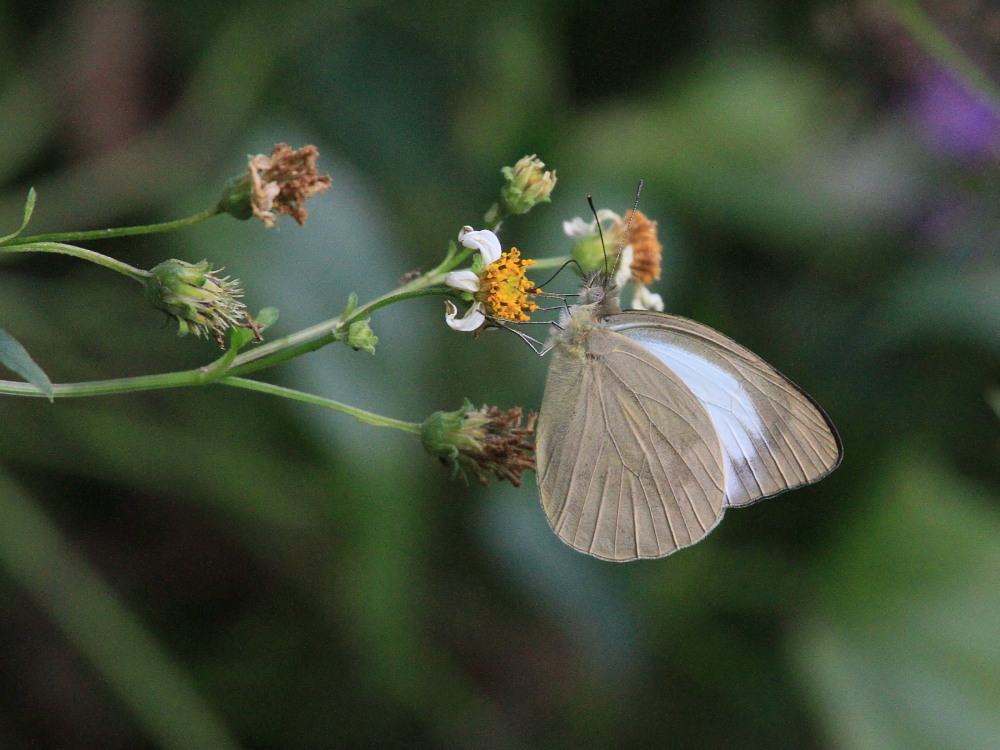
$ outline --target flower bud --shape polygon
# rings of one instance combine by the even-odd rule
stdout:
[[[152,304],[177,320],[179,336],[190,332],[200,337],[212,335],[223,346],[222,333],[229,328],[240,325],[245,316],[245,304],[238,299],[243,295],[239,281],[217,276],[220,270],[211,270],[207,260],[194,264],[175,259],[162,262],[152,269],[146,281],[146,294]]]
[[[595,271],[604,270],[609,264],[613,264],[615,258],[607,259],[605,245],[600,236],[596,233],[582,237],[574,244],[570,254],[573,260],[577,262],[581,271],[585,274]]]
[[[249,174],[243,174],[234,177],[227,181],[220,199],[217,205],[219,212],[226,213],[239,220],[244,221],[254,217],[254,210],[252,198],[252,184]]]
[[[544,171],[545,164],[535,156],[524,156],[512,167],[503,167],[501,171],[507,181],[501,189],[500,202],[492,206],[486,217],[487,223],[496,226],[506,215],[523,214],[528,212],[536,205],[542,202],[549,202],[551,193],[557,182],[556,172]]]
[[[348,329],[347,344],[356,350],[363,350],[372,354],[375,354],[375,346],[379,340],[370,327],[370,318],[364,319],[351,323]]]

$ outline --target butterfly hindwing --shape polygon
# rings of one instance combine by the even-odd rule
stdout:
[[[686,384],[708,410],[724,450],[725,463],[726,506],[739,506],[821,479],[838,465],[843,451],[835,429],[822,409],[797,386],[755,354],[709,327],[678,316],[647,312],[627,312],[606,317],[604,323],[654,355]]]
[[[579,550],[608,560],[627,560],[662,556],[699,541],[720,519],[725,504],[723,451],[708,411],[680,378],[644,347],[625,336],[597,326],[589,330],[582,345],[557,344],[553,353],[538,428],[537,454],[541,500],[550,524],[563,541]]]

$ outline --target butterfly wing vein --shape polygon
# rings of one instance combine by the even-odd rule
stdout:
[[[706,375],[701,398],[712,418],[723,445],[726,463],[726,506],[739,506],[822,479],[840,463],[842,448],[835,429],[823,410],[801,389],[755,354],[709,327],[681,317],[647,313],[625,313],[609,317],[608,325],[652,352],[668,367],[682,368],[686,362],[699,361],[704,365],[702,373],[714,373],[715,383]],[[727,393],[725,402],[710,396],[707,391]]]
[[[557,347],[547,383],[538,432],[539,485],[542,503],[551,526],[563,541],[578,550],[609,560],[627,560],[662,556],[699,541],[722,517],[725,490],[721,447],[709,414],[697,398],[671,370],[637,343],[609,330],[594,329],[583,352]]]

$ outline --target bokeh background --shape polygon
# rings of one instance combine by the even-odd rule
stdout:
[[[985,0],[675,2],[568,0],[268,3],[8,0],[0,5],[0,234],[16,227],[28,187],[39,191],[33,232],[107,227],[183,217],[214,202],[225,179],[276,142],[317,145],[334,187],[313,201],[305,228],[285,219],[276,231],[222,217],[187,231],[90,245],[146,269],[168,257],[210,261],[245,281],[249,307],[278,306],[277,336],[338,314],[352,290],[365,300],[394,287],[404,272],[433,267],[462,224],[477,225],[499,191],[501,167],[535,152],[560,175],[552,203],[505,224],[503,240],[533,258],[567,253],[561,222],[587,212],[585,197],[622,212],[644,178],[641,208],[658,222],[667,249],[661,291],[670,310],[708,323],[753,349],[809,391],[829,412],[847,448],[843,465],[822,483],[734,512],[703,543],[663,560],[615,566],[573,552],[549,532],[530,475],[522,488],[455,481],[407,435],[361,425],[336,413],[215,386],[61,401],[0,397],[0,746],[15,748],[580,748],[995,748],[1000,740],[1000,237],[1000,120],[998,116],[1000,9]],[[375,314],[376,355],[334,346],[261,374],[264,378],[414,422],[462,401],[537,409],[546,365],[512,335],[460,336],[444,327],[440,298],[395,305]],[[218,356],[213,342],[178,337],[129,280],[69,257],[0,257],[0,320],[58,383],[194,368]]]

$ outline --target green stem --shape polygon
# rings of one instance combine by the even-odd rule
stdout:
[[[967,54],[936,26],[934,22],[916,0],[893,0],[892,4],[898,19],[924,50],[936,59],[939,63],[953,72],[974,90],[995,110],[1000,111],[1000,90],[990,78],[970,60]]]
[[[391,292],[352,310],[347,316],[341,315],[306,328],[284,337],[272,340],[237,357],[232,368],[232,374],[242,375],[265,368],[323,347],[340,339],[351,324],[390,304],[404,300],[436,295],[453,296],[456,290],[439,286],[447,273],[471,254],[473,250],[463,249],[463,251],[450,255],[438,267],[417,279]]]
[[[188,217],[161,223],[95,230],[55,233],[24,237],[13,238],[3,247],[14,250],[16,246],[49,242],[74,242],[114,238],[118,237],[166,232],[188,227],[211,218],[220,212],[220,208],[216,205]]]
[[[13,245],[0,246],[0,252],[44,252],[68,255],[89,261],[123,274],[143,284],[150,273],[113,258],[94,251],[72,245],[49,241],[30,241]]]
[[[347,328],[354,322],[392,303],[425,296],[456,294],[455,290],[440,286],[448,272],[467,258],[473,251],[465,249],[450,252],[437,268],[392,292],[330,320],[314,325],[235,356],[230,351],[213,363],[194,370],[106,380],[59,384],[53,385],[53,395],[58,398],[106,395],[146,390],[203,385],[223,379],[241,381],[231,376],[242,375],[274,365],[342,339]],[[34,249],[71,255],[93,261],[142,281],[148,273],[96,252],[58,243],[42,243]],[[0,394],[43,397],[47,396],[34,385],[18,381],[0,380]],[[413,431],[411,425],[358,411],[351,413],[364,421],[363,414],[379,421],[370,423]],[[13,253],[29,249],[19,245],[0,248]],[[334,408],[337,402],[321,399],[318,403]]]
[[[391,428],[414,434],[420,434],[421,428],[420,424],[393,419],[347,405],[334,400],[268,383],[236,377],[228,376],[217,381],[221,384],[292,399],[306,403],[331,409],[351,416],[360,422],[376,426]]]
[[[355,309],[348,317],[339,316],[301,330],[287,336],[272,340],[242,354],[236,358],[231,369],[232,374],[241,375],[260,370],[316,350],[342,339],[346,330],[351,323],[380,308],[398,301],[426,296],[443,295],[454,295],[454,290],[439,287],[435,288],[392,294]]]
[[[125,378],[57,384],[53,384],[53,397],[64,398],[109,395],[140,391],[190,386],[204,385],[214,382],[228,373],[227,363],[228,353],[215,362],[197,369],[166,373],[161,373]],[[34,385],[19,381],[0,380],[0,394],[26,396],[47,397],[44,393]]]
[[[287,398],[335,410],[353,417],[362,423],[391,428],[414,434],[420,434],[421,425],[390,418],[350,406],[334,400],[271,384],[232,376],[220,377],[212,366],[195,370],[119,379],[54,385],[54,396],[60,398],[106,395],[147,390],[208,384],[214,382]],[[45,397],[44,393],[33,384],[0,380],[0,394]]]
[[[342,412],[364,423],[382,427],[388,427],[414,434],[420,434],[421,424],[393,419],[347,405],[334,400],[271,384],[232,376],[221,376],[217,369],[211,366],[187,371],[99,381],[61,384],[54,385],[54,397],[61,398],[108,395],[146,390],[209,384],[214,382],[292,399]],[[44,393],[33,384],[0,380],[0,394],[43,397]]]

